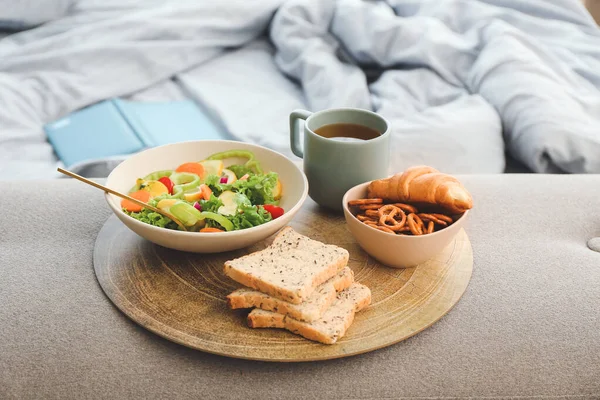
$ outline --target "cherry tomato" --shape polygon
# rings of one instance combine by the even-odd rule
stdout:
[[[173,182],[169,179],[171,178],[164,176],[166,177],[161,177],[161,178],[157,180],[162,183],[167,187],[169,194],[173,195]]]
[[[263,207],[266,211],[270,213],[273,219],[275,219],[283,215],[284,213],[284,209],[280,207],[273,205],[263,205]]]

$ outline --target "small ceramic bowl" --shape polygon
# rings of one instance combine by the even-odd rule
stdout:
[[[306,199],[308,191],[308,183],[305,175],[292,161],[279,153],[257,145],[233,141],[215,141],[196,141],[176,143],[153,148],[138,153],[126,159],[111,172],[106,181],[106,186],[126,194],[135,183],[136,179],[157,170],[173,169],[185,162],[200,161],[215,153],[235,149],[252,151],[264,170],[277,172],[282,186],[282,197],[279,205],[286,211],[282,216],[265,224],[246,229],[228,232],[212,233],[185,232],[157,227],[138,221],[123,212],[120,205],[121,199],[114,195],[106,194],[106,199],[113,212],[127,227],[140,236],[158,245],[177,250],[200,253],[216,253],[244,248],[265,239],[287,225],[299,210]],[[236,162],[242,162],[246,160],[232,160],[232,162],[226,162],[226,166]]]
[[[343,197],[343,211],[350,231],[361,247],[371,256],[383,264],[395,268],[403,268],[414,267],[425,262],[441,252],[454,238],[462,228],[468,215],[468,210],[459,219],[449,226],[433,233],[419,236],[403,235],[393,235],[370,227],[359,220],[354,216],[348,206],[348,201],[366,198],[368,182],[358,185],[348,190]]]

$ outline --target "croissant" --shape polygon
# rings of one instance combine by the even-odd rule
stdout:
[[[422,203],[436,205],[457,214],[472,208],[473,204],[471,195],[455,177],[440,172],[434,168],[426,166],[414,166],[389,178],[372,181],[367,188],[368,198],[380,198],[393,202],[403,202]]]

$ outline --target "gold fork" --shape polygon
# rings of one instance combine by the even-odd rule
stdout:
[[[141,206],[147,208],[160,214],[170,219],[176,223],[183,231],[187,231],[187,230],[183,223],[171,214],[158,208],[152,206],[144,202],[131,197],[109,188],[105,186],[83,177],[77,174],[59,167],[57,170],[62,173],[66,175],[88,184],[99,189],[103,190],[104,192],[109,193],[128,200]]]

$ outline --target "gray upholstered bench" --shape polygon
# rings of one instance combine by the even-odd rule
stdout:
[[[461,177],[476,201],[467,230],[474,250],[474,272],[470,285],[460,303],[438,323],[409,340],[387,348],[351,358],[304,364],[276,364],[229,359],[191,350],[158,337],[132,323],[107,300],[96,281],[92,267],[92,253],[96,235],[109,214],[101,192],[71,180],[3,184],[2,224],[0,239],[0,398],[265,398],[289,399],[310,398],[537,397],[600,397],[600,254],[586,247],[587,239],[600,235],[600,176],[497,175]]]

